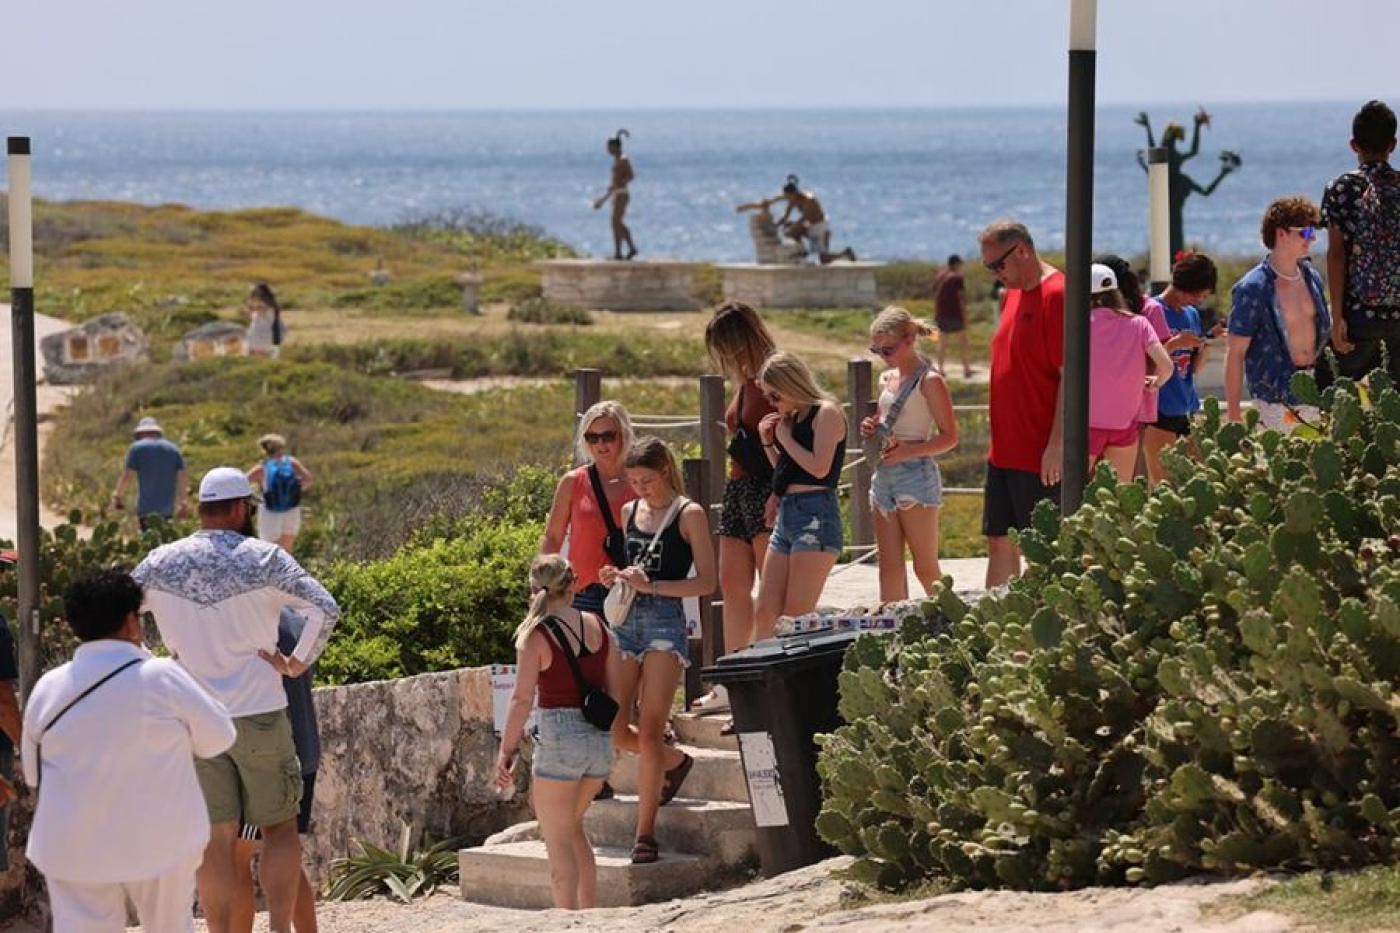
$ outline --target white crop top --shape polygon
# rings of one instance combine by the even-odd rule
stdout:
[[[893,436],[905,443],[921,443],[928,439],[934,426],[933,415],[920,388],[916,387],[910,394],[893,427]],[[882,389],[878,402],[879,417],[884,418],[896,399],[901,382],[898,372],[881,378]]]

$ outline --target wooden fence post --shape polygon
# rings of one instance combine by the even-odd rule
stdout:
[[[863,359],[849,360],[847,369],[849,406],[847,410],[848,433],[847,438],[848,449],[856,452],[859,458],[852,470],[849,508],[851,523],[851,545],[855,547],[868,546],[874,544],[873,523],[869,501],[869,492],[872,470],[859,455],[863,440],[860,435],[860,422],[876,406],[872,396],[872,369],[870,361]]]
[[[578,426],[578,422],[583,413],[601,400],[601,390],[602,372],[597,369],[581,368],[575,370],[575,392],[574,419],[575,437]],[[575,450],[575,463],[581,462]]]
[[[700,638],[689,640],[688,653],[691,662],[685,673],[685,688],[686,708],[703,693],[700,674],[701,668],[713,664],[715,659],[722,654],[722,629],[712,594],[699,598]],[[686,459],[683,464],[684,482],[687,497],[702,504],[708,502],[709,491],[708,486],[709,465],[704,459]],[[716,541],[714,530],[715,522],[710,520],[710,546],[714,548]]]
[[[720,500],[726,473],[727,462],[726,441],[724,379],[721,375],[707,374],[699,376],[701,458],[706,463],[708,474],[706,488],[707,498],[703,501],[707,507],[716,505]],[[714,525],[713,516],[710,524]]]

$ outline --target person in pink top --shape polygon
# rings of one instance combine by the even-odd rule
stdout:
[[[1101,460],[1107,460],[1114,469],[1120,482],[1131,481],[1135,467],[1138,445],[1139,421],[1144,387],[1153,391],[1170,377],[1172,370],[1171,360],[1149,320],[1129,309],[1118,287],[1117,276],[1109,266],[1097,263],[1091,265],[1090,359],[1089,466],[1091,470]],[[1149,374],[1149,359],[1153,367]]]
[[[574,607],[601,615],[607,590],[599,580],[599,571],[605,565],[626,566],[621,527],[621,506],[637,497],[626,480],[623,461],[634,440],[630,416],[620,403],[606,399],[590,407],[579,419],[576,448],[583,465],[568,472],[559,480],[539,548],[539,554],[559,554],[568,541],[568,559],[574,574]],[[606,514],[598,506],[604,497],[609,507]]]

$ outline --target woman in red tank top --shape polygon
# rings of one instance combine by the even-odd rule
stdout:
[[[608,629],[595,614],[572,608],[574,577],[568,561],[557,555],[538,555],[530,567],[531,602],[529,612],[515,633],[518,671],[495,768],[495,784],[502,789],[513,784],[517,749],[538,688],[538,706],[531,785],[531,800],[547,850],[555,907],[577,909],[596,906],[596,863],[583,826],[584,814],[611,770],[614,756],[611,733],[597,728],[582,716],[580,689],[563,648],[545,624],[548,619],[578,659],[584,680],[593,688],[609,691],[607,664],[613,643]]]
[[[606,541],[609,532],[594,483],[594,471],[616,528],[621,530],[621,506],[637,497],[626,480],[623,460],[634,439],[630,418],[625,408],[617,401],[605,400],[590,407],[579,420],[576,447],[582,465],[566,473],[558,483],[539,549],[541,554],[561,553],[567,540],[567,555],[575,576],[574,607],[600,614],[608,589],[599,583],[598,572],[604,565],[614,565],[621,557],[621,535],[616,536],[615,555],[610,554]]]

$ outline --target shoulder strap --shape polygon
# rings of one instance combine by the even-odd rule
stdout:
[[[641,555],[643,562],[647,559],[658,543],[663,534],[671,525],[688,500],[684,496],[676,495],[663,518],[662,522]]]
[[[554,639],[560,646],[573,673],[580,696],[580,701],[592,689],[585,680],[580,664],[570,643],[564,636],[563,632],[554,616],[545,616],[541,622],[550,632]],[[581,630],[580,639],[583,634]]]
[[[612,514],[611,506],[604,490],[596,463],[588,465],[587,470],[596,500],[605,522],[607,533],[611,535],[618,530]]]
[[[88,687],[70,701],[54,716],[43,726],[36,740],[36,744],[39,774],[39,783],[42,783],[42,750],[41,746],[44,736],[72,709],[79,703],[125,670],[142,662],[144,658],[134,658],[116,668]]]
[[[889,409],[883,422],[886,433],[892,429],[908,399],[912,393],[920,384],[922,380],[929,370],[929,365],[925,362],[914,375],[902,384],[896,398]]]

